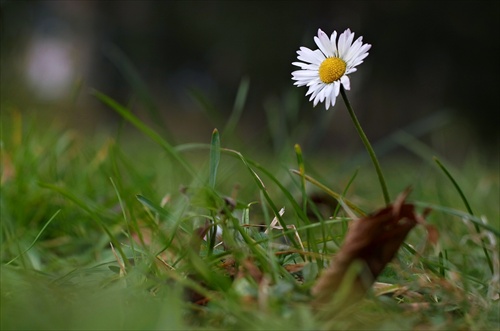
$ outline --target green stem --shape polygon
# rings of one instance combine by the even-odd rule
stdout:
[[[376,171],[384,197],[386,205],[390,204],[390,200],[388,192],[386,183],[379,163],[375,153],[371,145],[360,124],[356,116],[346,95],[344,88],[341,85],[340,92],[348,110],[349,114],[360,137],[372,161]]]

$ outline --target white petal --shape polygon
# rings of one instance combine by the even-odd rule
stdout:
[[[301,47],[299,51],[297,51],[298,56],[297,59],[305,62],[319,65],[325,58],[321,52],[322,51],[316,50],[309,50],[311,49],[305,47]]]
[[[367,44],[363,45],[355,56],[351,59],[350,64],[352,66],[356,66],[362,63],[363,62],[362,60],[367,57],[369,53],[367,52],[371,47],[371,45],[370,44]]]
[[[314,107],[318,104],[319,100],[318,96],[316,95],[313,101],[313,107]],[[311,99],[310,100],[311,102]]]
[[[332,97],[331,100],[331,107],[335,107],[334,106],[336,103],[336,98],[338,97],[334,96],[336,97]]]
[[[326,88],[325,89],[325,101],[326,109],[328,109],[330,103],[332,98],[335,98],[334,94],[333,96],[334,88],[334,84],[328,84]]]
[[[351,45],[352,41],[354,37],[354,33],[351,32],[350,29],[346,29],[339,37],[338,46],[338,53],[341,58],[343,58]]]
[[[315,39],[314,40],[317,45],[326,57],[329,57],[334,56],[334,51],[331,43],[330,40],[326,34],[320,29],[318,29],[318,36],[313,38]]]
[[[340,82],[337,81],[333,83],[333,90],[332,95],[336,97],[335,98],[338,96],[340,89]]]
[[[349,66],[346,70],[345,74],[343,75],[347,75],[349,74],[357,71],[357,68],[349,68]]]
[[[321,91],[319,92],[317,97],[318,97],[321,102],[323,102],[325,100],[326,96],[326,94],[330,85],[331,84],[325,84],[325,85]]]
[[[333,107],[336,103],[336,99],[339,93],[340,85],[340,84],[338,81],[334,83],[332,95],[331,102],[331,106]]]
[[[307,84],[307,86],[311,86],[317,84],[321,85],[324,84],[320,79],[321,78],[317,77],[315,78],[310,80]]]
[[[343,60],[348,63],[354,58],[356,58],[359,54],[361,52],[359,52],[363,44],[362,43],[362,36],[355,41],[347,51],[345,55],[343,56]]]
[[[309,78],[301,78],[299,79],[295,78],[291,78],[296,81],[296,83],[300,85],[301,86],[305,86],[303,85],[309,86],[313,84],[310,84],[313,79]]]
[[[301,78],[308,77],[315,77],[319,74],[318,73],[317,71],[307,70],[299,70],[292,72],[292,74],[295,77]]]
[[[306,94],[304,95],[307,96],[310,94],[314,94],[316,92],[317,94],[316,90],[318,90],[320,86],[321,85],[316,84],[314,85],[309,86],[309,88]]]
[[[345,90],[350,90],[350,80],[348,76],[344,75],[342,76],[340,81]]]
[[[316,83],[315,88],[313,92],[310,97],[309,101],[313,100],[324,87],[326,85],[322,84],[317,84]]]
[[[292,66],[293,65],[300,67],[305,70],[313,70],[317,71],[319,68],[319,66],[315,64],[311,64],[300,62],[292,62]]]
[[[336,56],[338,52],[337,49],[337,31],[336,33],[335,29],[330,38],[330,42],[332,46],[333,50],[333,56]]]
[[[323,91],[325,89],[326,85],[323,85],[311,95],[311,99],[314,98],[313,102],[313,106],[315,106],[317,105],[319,101],[323,101],[324,100]]]

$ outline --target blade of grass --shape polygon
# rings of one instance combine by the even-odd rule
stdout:
[[[253,257],[259,262],[263,269],[264,273],[271,275],[273,280],[277,280],[277,269],[273,254],[267,251],[251,237],[245,228],[240,224],[238,218],[230,216],[230,220],[235,231],[239,233],[241,237],[253,254]],[[239,258],[246,258],[245,254],[234,252],[233,254],[236,256],[240,255]],[[237,246],[233,243],[233,247]]]
[[[299,169],[299,173],[301,181],[302,205],[302,206],[304,213],[307,213],[307,200],[306,185],[306,181],[304,176],[305,174],[305,166],[303,158],[303,156],[301,148],[299,144],[295,144],[294,148],[297,159],[297,161]]]
[[[155,230],[163,237],[164,243],[163,247],[156,253],[156,255],[160,254],[171,246],[178,233],[177,231],[179,228],[185,233],[192,233],[184,226],[182,218],[180,218],[176,221],[172,213],[150,200],[141,195],[137,195],[136,197],[142,205],[146,207],[150,211],[158,215],[163,217],[168,223],[169,229],[168,233],[160,229],[154,221]]]
[[[213,103],[200,89],[196,88],[192,88],[188,90],[190,96],[199,104],[201,109],[205,114],[208,121],[215,126],[220,125],[223,121],[223,117],[217,108]]]
[[[102,210],[100,210],[96,207],[91,207],[90,203],[85,201],[81,198],[72,193],[66,188],[51,184],[39,182],[39,186],[45,188],[50,189],[62,195],[74,203],[88,213],[93,220],[105,231],[108,236],[110,240],[119,252],[122,258],[127,265],[129,263],[128,259],[125,253],[122,249],[120,244],[109,228],[106,225],[102,218],[109,218],[112,216]]]
[[[300,186],[302,198],[302,204],[303,212],[307,215],[307,205],[308,199],[306,189],[306,181],[304,176],[305,174],[305,166],[303,157],[302,150],[299,144],[295,144],[294,147],[300,174]],[[314,239],[314,235],[312,231],[306,231],[307,242],[311,244],[310,246],[314,252],[318,253],[319,251],[318,245]],[[326,234],[325,233],[325,228],[321,226],[321,233],[323,241],[325,241]],[[323,260],[317,260],[317,265],[321,267],[323,264]],[[308,218],[305,219],[310,223]],[[297,224],[297,226],[298,227],[301,225]],[[320,222],[323,220],[320,218]]]
[[[490,232],[500,238],[500,230],[496,229],[489,225],[484,223],[479,217],[466,213],[462,211],[451,208],[419,201],[412,202],[417,206],[424,208],[429,208],[433,210],[440,211],[447,214],[455,216],[459,218],[467,220],[471,222],[478,227]]]
[[[149,89],[143,79],[141,79],[140,75],[132,62],[123,51],[116,46],[111,44],[104,46],[104,53],[116,67],[130,85],[132,89],[137,95],[140,101],[145,107],[156,124],[159,124],[163,122],[161,117],[150,93],[149,94]],[[170,136],[167,138],[172,142],[172,137]],[[168,134],[165,129],[163,134]]]
[[[249,77],[245,77],[241,80],[236,96],[235,101],[232,112],[229,118],[223,131],[224,135],[230,136],[234,131],[241,116],[247,98],[250,82]]]
[[[212,136],[210,153],[209,176],[209,185],[213,190],[215,187],[217,172],[220,160],[220,136],[218,130],[214,129]]]
[[[115,111],[132,124],[147,136],[164,148],[164,150],[176,160],[178,161],[181,166],[194,178],[198,178],[198,174],[194,170],[179,154],[175,148],[171,145],[156,132],[131,113],[129,109],[121,105],[111,98],[104,94],[96,90],[95,89],[92,93],[95,97]]]
[[[270,171],[256,162],[243,156],[241,153],[229,149],[221,148],[221,152],[237,158],[241,159],[252,175],[261,188],[261,193],[266,201],[271,200],[261,180],[252,168],[253,167],[261,172],[269,178],[273,183],[277,185],[280,190],[291,204],[294,210],[306,225],[310,223],[306,214],[291,194]],[[342,198],[340,194],[334,192],[316,180],[306,174],[304,178],[317,186],[336,199],[341,201],[361,215],[366,215],[363,211],[350,201]],[[185,151],[195,149],[206,149],[211,147],[207,144],[184,144],[175,147],[179,151]],[[271,207],[275,216],[276,214],[281,226],[284,226],[283,221],[281,216],[279,216],[278,210],[274,204]],[[285,233],[289,238],[293,236],[293,231],[285,231]],[[295,170],[290,170],[294,173],[300,175],[300,173]],[[303,229],[303,227],[297,226],[298,230]],[[297,244],[293,245],[298,248]]]
[[[330,189],[326,186],[310,176],[304,174],[304,178],[311,183],[316,186],[335,199],[340,203],[344,203],[350,208],[358,213],[363,216],[367,214],[364,212],[358,207],[353,203],[348,200],[343,198],[342,195],[335,192]],[[291,172],[298,175],[301,175],[299,171],[292,169],[291,168]]]
[[[357,176],[359,169],[356,169],[354,173],[350,178],[346,186],[342,192],[341,197],[341,199],[345,201],[344,198],[346,196],[347,192]],[[338,204],[333,214],[335,218],[341,205],[339,204]],[[347,230],[346,228],[345,230]]]
[[[109,178],[112,184],[114,189],[120,205],[120,209],[122,210],[122,214],[126,225],[128,237],[132,239],[132,234],[130,226],[125,209],[125,206],[123,202],[120,194],[119,191],[112,178],[111,177]],[[130,244],[132,249],[133,257],[134,261],[138,261],[135,253],[134,240],[130,240]]]
[[[279,214],[279,210],[274,203],[269,194],[262,180],[252,168],[245,157],[239,152],[234,150],[227,149],[223,149],[225,152],[236,155],[243,163],[249,172],[256,183],[260,190],[263,194],[266,200],[274,214],[277,218],[280,224],[284,228],[286,228],[286,224],[282,217]],[[293,236],[294,235],[287,235],[288,238],[294,247],[299,248],[298,244]]]
[[[215,189],[216,180],[218,168],[220,160],[220,135],[218,130],[214,128],[212,135],[211,143],[210,148],[209,171],[209,187],[211,190],[210,194],[214,195],[214,200],[217,200]],[[217,226],[212,226],[209,228],[209,232],[208,237],[209,237],[208,246],[208,254],[210,257],[213,253],[216,242],[217,230]],[[216,213],[212,210],[210,210],[210,219],[215,221],[216,217]]]
[[[446,167],[441,163],[437,157],[434,157],[434,160],[441,169],[450,180],[462,199],[469,214],[474,215],[469,203],[462,190],[456,181]],[[492,273],[494,272],[493,264],[490,256],[487,250],[485,240],[481,236],[481,242],[484,254],[488,263],[489,268]],[[476,231],[480,236],[481,231],[477,223],[473,223]]]
[[[245,157],[240,153],[229,149],[221,148],[221,152],[222,152],[231,156],[239,158],[243,157],[247,164],[263,173],[265,175],[279,188],[286,198],[291,204],[294,210],[302,221],[306,224],[310,223],[307,216],[301,207],[289,191],[271,172],[261,165],[254,161],[250,159]],[[208,144],[192,143],[175,146],[178,151],[186,151],[194,149],[209,149],[210,147]],[[352,203],[349,204],[351,208],[359,211],[362,216],[364,213]],[[307,175],[305,175],[306,179],[311,177]]]
[[[174,218],[172,214],[167,210],[163,208],[158,204],[141,195],[136,195],[137,200],[146,207],[150,210],[162,217],[169,223],[174,223]],[[181,225],[181,229],[182,229],[187,232],[188,232],[186,228]]]
[[[483,281],[472,275],[468,273],[463,270],[452,269],[448,266],[443,264],[439,261],[437,262],[430,260],[424,256],[423,256],[418,252],[411,246],[403,242],[403,248],[410,254],[418,258],[420,263],[436,275],[441,276],[441,270],[448,271],[458,271],[463,277],[476,283],[483,287],[487,287],[487,284]]]
[[[41,229],[31,244],[21,253],[6,263],[5,265],[9,265],[20,257],[28,252],[36,243],[42,234],[48,226],[55,218],[59,213],[61,210],[62,209],[58,209],[54,214],[45,224]]]

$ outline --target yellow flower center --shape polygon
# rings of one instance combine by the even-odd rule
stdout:
[[[346,63],[341,59],[337,57],[329,57],[324,60],[320,65],[319,70],[319,76],[322,82],[326,84],[334,83],[333,82],[340,79],[346,70]]]

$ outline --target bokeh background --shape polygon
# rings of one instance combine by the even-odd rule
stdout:
[[[90,133],[116,126],[120,119],[96,100],[89,91],[96,89],[131,107],[137,114],[161,129],[164,134],[183,141],[209,141],[213,127],[223,128],[232,111],[237,92],[242,83],[249,86],[245,107],[236,131],[243,143],[258,143],[278,149],[291,147],[288,142],[299,142],[311,151],[363,149],[341,102],[328,112],[321,104],[314,109],[305,96],[306,88],[296,88],[290,79],[299,46],[316,47],[313,38],[319,27],[329,34],[334,30],[341,32],[349,28],[373,46],[365,62],[351,78],[352,88],[348,95],[371,141],[382,141],[402,129],[452,157],[465,157],[470,148],[497,157],[499,137],[499,60],[500,2],[494,1],[177,1],[2,1],[1,5],[1,95],[2,117],[14,109],[26,113],[35,113],[61,125]]]

